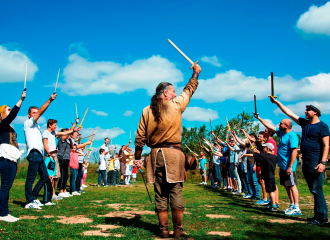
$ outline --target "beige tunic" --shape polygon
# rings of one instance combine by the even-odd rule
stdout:
[[[145,144],[150,147],[161,144],[181,144],[182,120],[182,114],[185,110],[190,100],[198,85],[197,79],[191,78],[181,94],[172,100],[164,100],[161,110],[161,116],[162,120],[158,125],[155,121],[150,106],[144,108],[139,124],[135,140],[135,146],[139,148],[143,147]],[[154,175],[155,169],[156,156],[158,151],[162,151],[165,162],[166,175],[168,183],[184,182],[184,176],[185,157],[182,151],[168,148],[153,148],[150,153],[147,163],[146,170],[147,168],[147,183],[154,183],[155,179]]]

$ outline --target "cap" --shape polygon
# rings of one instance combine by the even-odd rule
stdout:
[[[306,105],[306,108],[310,108],[316,111],[316,113],[317,111],[320,117],[321,115],[322,107],[317,103],[313,104],[315,105]]]
[[[59,151],[55,148],[50,148],[49,152],[51,153],[52,152],[57,152]]]
[[[266,147],[272,151],[274,150],[274,145],[270,143],[266,143],[261,145],[264,147]]]

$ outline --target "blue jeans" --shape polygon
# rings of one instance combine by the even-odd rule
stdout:
[[[254,195],[253,194],[248,178],[244,168],[244,163],[240,163],[239,167],[238,168],[239,177],[240,177],[242,184],[242,191],[246,194],[250,196]]]
[[[76,181],[76,190],[80,191],[81,187],[81,184],[84,172],[83,168],[82,163],[79,163],[78,173]]]
[[[103,179],[104,185],[107,185],[106,176],[106,170],[99,170],[98,183],[100,186],[101,184],[101,179]]]
[[[247,178],[249,183],[250,183],[249,185],[252,191],[252,197],[260,198],[260,187],[258,183],[258,178],[257,180],[256,172],[252,170],[254,165],[253,163],[251,164],[247,164]]]
[[[219,165],[217,165],[213,163],[210,173],[211,183],[211,187],[215,187],[214,183],[217,182],[217,186],[221,186],[221,183],[219,182],[218,171],[220,172],[220,168]],[[221,174],[220,177],[221,179]]]
[[[112,185],[116,185],[115,184],[119,185],[119,170],[114,170],[113,174],[112,175],[113,180],[112,181]]]
[[[236,179],[238,187],[238,192],[241,192],[241,183],[239,175],[238,176],[237,166],[235,166],[235,163],[230,163],[230,168],[232,171],[234,175],[234,176]]]
[[[27,174],[27,177],[25,185],[25,190],[26,200],[27,204],[32,202],[33,200],[37,199],[39,191],[49,179],[49,176],[44,162],[43,157],[39,151],[32,149],[27,157],[28,162],[29,162]],[[40,178],[38,182],[35,186],[32,192],[32,188],[33,184],[37,175],[38,172],[40,176]]]
[[[323,191],[322,186],[323,188],[323,173],[316,173],[315,167],[319,164],[316,162],[304,162],[302,168],[303,173],[308,186],[311,193],[313,194],[314,198],[314,216],[319,219],[327,219],[328,217],[328,210]]]
[[[0,171],[1,177],[0,198],[0,217],[7,216],[9,213],[8,203],[9,199],[9,192],[11,188],[16,175],[17,169],[17,163],[1,157],[0,160]]]
[[[76,191],[77,190],[79,191],[80,189],[76,189],[76,182],[78,174],[78,169],[70,168],[71,173],[70,178],[70,191],[71,193]]]
[[[216,173],[217,179],[217,183],[218,181],[217,186],[220,187],[221,187],[221,181],[222,181],[221,177],[220,164],[214,164],[214,168]]]

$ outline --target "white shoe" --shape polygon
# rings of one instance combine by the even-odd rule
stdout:
[[[83,188],[87,188],[88,186],[84,184],[82,186]]]
[[[44,206],[49,206],[56,205],[56,203],[52,202],[48,202],[44,204],[46,205]]]
[[[6,216],[1,216],[0,219],[1,221],[10,222],[15,222],[19,220],[16,220],[10,217],[9,214]]]
[[[41,210],[41,208],[33,202],[30,203],[25,205],[25,208],[28,209],[37,209]]]
[[[52,200],[57,200],[55,201],[61,200],[64,198],[59,196],[53,195],[52,198]]]
[[[20,219],[18,218],[17,218],[9,214],[7,216],[17,221]]]
[[[37,199],[33,201],[35,204],[39,206],[40,207],[45,205],[43,204]]]
[[[69,193],[69,192],[65,192],[65,194],[67,197],[71,197],[74,196]]]
[[[72,192],[72,195],[80,196],[81,194],[75,191],[76,192]]]
[[[66,193],[62,192],[64,193],[60,193],[59,192],[58,197],[64,198],[68,198],[69,197]]]
[[[207,185],[207,182],[204,182],[203,185]]]
[[[79,189],[82,191],[85,189],[82,187]]]
[[[200,185],[204,185],[204,182],[203,182],[201,183],[200,184]]]

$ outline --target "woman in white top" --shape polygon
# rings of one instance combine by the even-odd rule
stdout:
[[[4,105],[0,107],[0,171],[1,177],[0,200],[0,220],[8,222],[15,222],[20,219],[14,217],[9,214],[8,202],[9,198],[9,192],[11,188],[16,175],[17,169],[17,159],[21,157],[22,152],[20,152],[19,147],[17,141],[17,135],[11,124],[16,117],[20,109],[22,103],[26,96],[26,92],[24,90],[20,99],[16,105],[11,110],[9,106]]]

